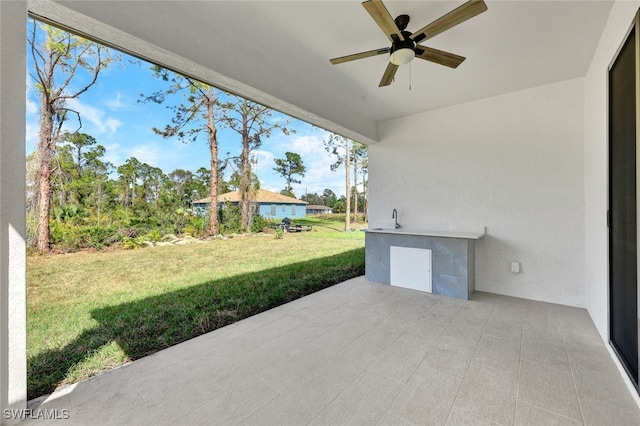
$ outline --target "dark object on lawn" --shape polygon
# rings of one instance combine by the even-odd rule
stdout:
[[[301,225],[291,224],[291,219],[284,217],[281,223],[273,224],[269,225],[270,228],[277,229],[281,229],[286,232],[293,232],[312,231],[312,225]]]

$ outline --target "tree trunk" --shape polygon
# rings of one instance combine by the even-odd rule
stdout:
[[[97,226],[100,226],[101,218],[101,214],[102,194],[102,182],[98,180],[97,197]]]
[[[46,252],[50,250],[50,222],[51,194],[52,155],[55,143],[53,139],[53,112],[50,110],[47,98],[43,96],[41,102],[41,119],[38,146],[37,147],[38,169],[37,175],[38,197],[38,221],[36,237],[36,249],[41,252]]]
[[[351,227],[350,222],[350,200],[351,196],[350,177],[351,168],[350,161],[350,146],[349,140],[345,140],[345,156],[346,184],[346,204],[345,208],[346,212],[345,219],[345,231],[350,231]]]
[[[358,224],[358,187],[357,189],[358,181],[358,159],[354,154],[354,163],[353,167],[354,173],[354,224]]]
[[[365,172],[363,167],[362,171],[363,173],[362,179],[363,177],[363,219],[364,223],[368,223],[368,186],[366,182]]]
[[[134,173],[132,178],[131,193],[131,207],[134,208],[135,206],[136,187],[137,179],[135,173]]]
[[[249,205],[250,199],[250,190],[251,170],[249,160],[250,147],[249,146],[249,132],[247,118],[246,105],[243,104],[243,117],[242,140],[243,146],[241,156],[240,187],[241,211],[241,226],[244,231],[248,231],[250,217]]]
[[[219,229],[218,206],[218,171],[219,167],[218,152],[217,131],[214,120],[213,100],[210,100],[207,111],[208,115],[209,136],[210,156],[210,164],[211,168],[210,175],[210,192],[209,190],[210,202],[209,221],[205,236],[216,236],[220,233]]]

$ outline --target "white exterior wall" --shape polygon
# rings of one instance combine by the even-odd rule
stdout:
[[[5,419],[4,409],[20,409],[26,407],[26,325],[25,230],[25,120],[26,58],[25,54],[26,26],[26,1],[0,1],[0,421],[1,425],[16,423],[15,419]]]
[[[393,207],[398,210],[400,224],[405,227],[448,226],[470,229],[486,226],[486,236],[476,242],[476,290],[577,306],[585,305],[584,274],[584,96],[583,79],[574,79],[380,123],[380,143],[370,146],[370,227],[389,226]],[[510,261],[521,261],[521,274],[509,273]]]
[[[636,12],[640,6],[640,1],[619,1],[614,6],[585,79],[585,197],[586,297],[586,305],[597,328],[605,341],[609,340],[608,324],[609,320],[608,297],[608,230],[606,224],[606,214],[608,206],[608,67],[625,38]]]

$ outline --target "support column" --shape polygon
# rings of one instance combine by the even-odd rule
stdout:
[[[0,5],[0,425],[12,425],[20,420],[11,415],[10,409],[26,409],[26,319],[25,190],[25,113],[26,67],[26,35],[27,1],[1,0]]]

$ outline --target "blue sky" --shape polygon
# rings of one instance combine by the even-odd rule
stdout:
[[[117,167],[132,156],[167,173],[179,168],[195,171],[201,167],[209,168],[209,149],[204,138],[193,143],[184,143],[176,139],[164,139],[152,131],[152,127],[164,128],[171,121],[172,113],[165,105],[138,102],[141,94],[149,95],[158,90],[166,87],[167,83],[155,78],[147,62],[132,63],[134,59],[122,54],[122,65],[114,65],[101,73],[97,83],[79,97],[70,101],[67,106],[81,113],[82,122],[81,132],[91,135],[106,148],[105,159]],[[269,138],[262,138],[263,143],[257,154],[257,173],[263,189],[279,192],[285,185],[284,179],[273,171],[275,158],[284,158],[286,151],[296,152],[301,155],[307,170],[301,184],[293,185],[296,197],[304,196],[305,192],[321,194],[325,188],[330,188],[339,196],[344,194],[344,168],[332,173],[329,166],[336,160],[324,150],[323,140],[329,139],[329,132],[274,111],[273,120],[289,120],[289,128],[296,131],[288,136],[275,130]],[[38,94],[33,88],[33,79],[27,75],[27,123],[26,146],[27,154],[33,152],[37,142],[38,128]],[[227,151],[236,156],[242,146],[239,137],[233,130],[219,128],[218,134],[220,158],[225,158]],[[70,132],[78,128],[77,119],[72,119],[65,126]],[[27,66],[31,66],[29,59]]]

